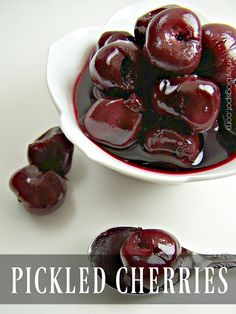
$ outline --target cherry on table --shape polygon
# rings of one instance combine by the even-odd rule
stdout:
[[[63,203],[66,193],[66,182],[63,178],[53,171],[48,171],[47,173],[43,173],[34,165],[30,165],[21,169],[14,174],[13,175],[10,180],[10,186],[12,190],[17,196],[19,201],[22,202],[25,207],[30,213],[37,214],[47,214],[55,210]]]
[[[30,163],[36,165],[40,170],[44,172],[52,170],[59,174],[59,175],[64,176],[68,173],[71,167],[73,153],[74,147],[72,143],[66,138],[62,131],[59,127],[55,127],[48,130],[31,144],[28,147],[28,159]]]

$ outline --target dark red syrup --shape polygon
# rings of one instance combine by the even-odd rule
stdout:
[[[171,159],[167,160],[163,160],[163,155],[158,156],[147,153],[142,147],[142,142],[143,134],[141,134],[140,139],[130,147],[123,150],[114,149],[101,144],[96,143],[93,139],[90,138],[96,145],[111,156],[131,166],[148,171],[174,175],[197,173],[214,169],[227,163],[236,158],[236,135],[235,138],[235,147],[234,151],[228,151],[219,143],[219,127],[217,123],[214,128],[202,134],[202,141],[203,145],[201,162],[186,169],[182,167],[174,166],[170,166]],[[91,97],[91,93],[93,86],[89,73],[89,60],[88,60],[78,77],[75,83],[73,95],[74,111],[79,126],[85,135],[89,137],[86,133],[83,127],[83,118],[86,113],[92,104]],[[153,113],[148,112],[145,118],[147,120],[153,120]]]

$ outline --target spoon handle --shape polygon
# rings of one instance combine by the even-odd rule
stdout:
[[[182,261],[181,265],[190,268],[188,269],[193,269],[193,267],[200,267],[201,271],[206,267],[210,267],[219,268],[224,267],[229,268],[227,269],[236,267],[236,255],[234,254],[201,254],[193,252],[187,249],[183,248],[182,253]]]
[[[206,254],[208,255],[203,255],[209,263],[208,267],[212,267],[217,268],[225,267],[229,269],[232,268],[236,267],[236,255],[234,254]]]

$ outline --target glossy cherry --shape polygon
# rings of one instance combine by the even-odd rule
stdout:
[[[198,67],[201,57],[202,52],[201,35],[201,26],[198,17],[190,10],[182,8],[172,8],[163,11],[156,15],[151,21],[148,27],[146,35],[146,39],[144,47],[144,53],[149,62],[154,65],[165,74],[190,74]]]
[[[178,241],[174,236],[167,232],[162,230],[155,229],[151,229],[143,230],[142,228],[138,228],[138,230],[131,233],[121,248],[120,255],[121,253],[121,259],[124,265],[129,268],[134,267],[144,267],[144,277],[149,283],[150,274],[149,267],[158,267],[159,275],[164,273],[163,272],[164,267],[172,267],[174,270],[178,264],[178,259],[181,253],[181,249],[180,245]],[[144,282],[145,285],[145,279]]]
[[[114,148],[121,149],[128,147],[134,143],[137,139],[142,127],[142,114],[139,112],[142,105],[139,98],[133,95],[128,100],[120,99],[101,99],[94,103],[90,108],[85,116],[83,123],[83,126],[88,135],[96,141]]]
[[[129,33],[125,31],[109,31],[104,33],[103,33],[100,38],[98,42],[98,47],[99,49],[108,44],[111,43],[115,42],[119,40],[131,42],[135,42],[135,38]]]
[[[151,11],[147,13],[142,16],[136,21],[135,28],[135,36],[137,43],[143,46],[145,42],[146,31],[148,26],[150,22],[153,18],[155,16],[159,13],[167,9],[171,8],[178,7],[177,5],[167,5],[162,7],[161,7]]]
[[[41,171],[45,172],[49,170],[53,170],[60,175],[64,176],[68,173],[71,167],[73,153],[74,147],[72,143],[67,139],[59,127],[55,127],[48,130],[31,144],[28,147],[28,156],[29,162],[37,166]]]
[[[199,67],[198,72],[201,75],[205,76],[214,80],[214,81],[222,86],[229,84],[236,78],[236,29],[228,25],[215,23],[213,24],[208,24],[203,26],[202,31],[202,37],[203,51],[202,60]]]
[[[25,207],[30,213],[39,214],[46,214],[51,212],[57,209],[61,205],[64,200],[66,193],[66,181],[61,177],[53,171],[49,171],[45,174],[39,171],[37,167],[33,165],[30,165],[23,168],[18,171],[11,177],[10,182],[10,186],[12,190],[17,196],[19,201],[22,202]]]
[[[152,100],[153,109],[158,113],[162,115],[169,115],[177,117],[185,121],[195,132],[204,132],[211,128],[214,124],[219,114],[221,102],[221,96],[220,91],[217,85],[211,81],[202,78],[195,75],[170,79],[165,79],[159,82],[155,85]]]
[[[137,45],[131,42],[121,41],[116,41],[118,42],[111,43],[98,50],[92,59],[90,63],[90,75],[93,83],[97,87],[102,91],[106,93],[112,90],[117,90],[119,94],[122,90],[122,92],[130,92],[134,91],[138,77],[138,69],[140,60],[141,52]]]
[[[151,154],[157,155],[158,159],[168,164],[176,165],[184,168],[188,168],[196,162],[202,149],[200,136],[198,134],[194,134],[190,135],[175,131],[174,130],[160,127],[152,129],[146,133],[144,141],[144,146],[145,150]],[[198,163],[201,161],[199,159]],[[163,156],[163,158],[160,157]]]

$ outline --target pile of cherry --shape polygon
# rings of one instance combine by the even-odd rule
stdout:
[[[27,166],[17,171],[10,179],[10,186],[13,192],[17,195],[19,202],[22,202],[25,207],[30,213],[39,214],[46,214],[52,212],[60,206],[64,200],[66,193],[66,179],[65,175],[70,171],[74,147],[72,143],[67,139],[59,127],[55,127],[50,129],[28,146],[28,158],[30,165]]]
[[[93,103],[83,118],[82,126],[86,134],[93,140],[114,150],[124,150],[128,149],[137,142],[141,143],[142,150],[153,156],[165,156],[168,163],[186,169],[190,168],[200,162],[204,145],[204,134],[210,130],[219,130],[221,144],[232,154],[236,151],[235,139],[236,131],[236,31],[233,27],[223,24],[207,24],[202,26],[196,14],[188,9],[174,5],[170,5],[156,9],[146,14],[138,19],[135,26],[135,37],[127,32],[119,31],[105,32],[99,40],[97,49],[90,62],[90,75],[93,85],[92,97]],[[150,114],[153,120],[150,124]]]

